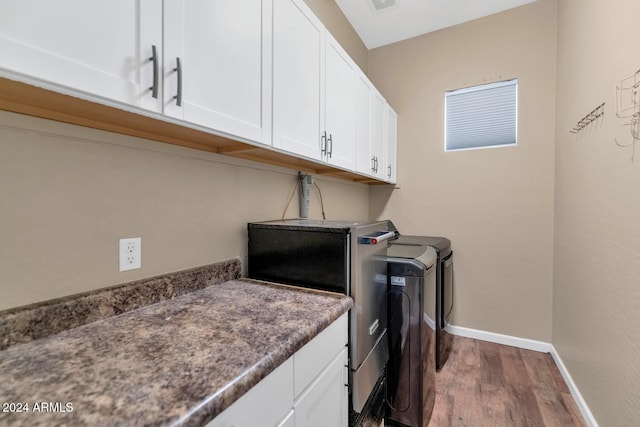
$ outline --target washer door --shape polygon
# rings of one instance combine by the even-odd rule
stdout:
[[[410,378],[412,374],[410,369],[411,363],[411,343],[409,335],[409,330],[411,314],[411,300],[405,289],[404,281],[409,278],[390,276],[391,285],[388,295],[388,326],[389,360],[387,364],[387,403],[394,411],[403,412],[409,408],[410,402]],[[394,281],[398,284],[401,280],[403,285],[393,285]]]

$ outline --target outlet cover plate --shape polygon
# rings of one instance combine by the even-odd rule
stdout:
[[[119,239],[119,272],[142,268],[141,267],[141,238],[136,238]]]

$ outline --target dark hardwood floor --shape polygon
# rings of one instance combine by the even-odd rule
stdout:
[[[454,336],[448,361],[436,376],[436,400],[429,427],[460,427],[535,426],[550,427],[586,426],[567,386],[550,354],[543,353],[461,337]]]

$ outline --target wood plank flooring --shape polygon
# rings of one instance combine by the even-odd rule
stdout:
[[[461,337],[453,336],[451,352],[445,365],[436,376],[436,399],[433,413],[428,427],[539,427],[558,427],[585,426],[583,419],[567,386],[550,354],[533,351]]]

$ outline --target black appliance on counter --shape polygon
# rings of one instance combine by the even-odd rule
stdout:
[[[386,372],[387,388],[385,425],[397,425],[411,427],[426,427],[431,417],[435,401],[435,381],[436,369],[435,364],[436,342],[435,324],[436,312],[436,264],[437,254],[432,247],[420,245],[396,245],[390,244],[387,252],[388,274],[388,322],[389,356]]]
[[[409,245],[428,246],[433,248],[437,252],[436,272],[436,370],[440,370],[444,365],[448,357],[451,346],[451,336],[446,330],[450,317],[453,306],[453,254],[450,240],[443,237],[420,236],[404,235],[400,234],[394,224],[389,220],[389,230],[392,230],[397,235],[391,239],[390,244],[395,245]]]
[[[387,264],[385,260],[388,242],[396,234],[388,230],[388,221],[362,222],[297,219],[252,223],[248,223],[248,276],[252,278],[343,293],[351,296],[355,304],[349,315],[349,386],[350,426],[379,425],[384,415],[384,371],[388,357],[387,334]]]

